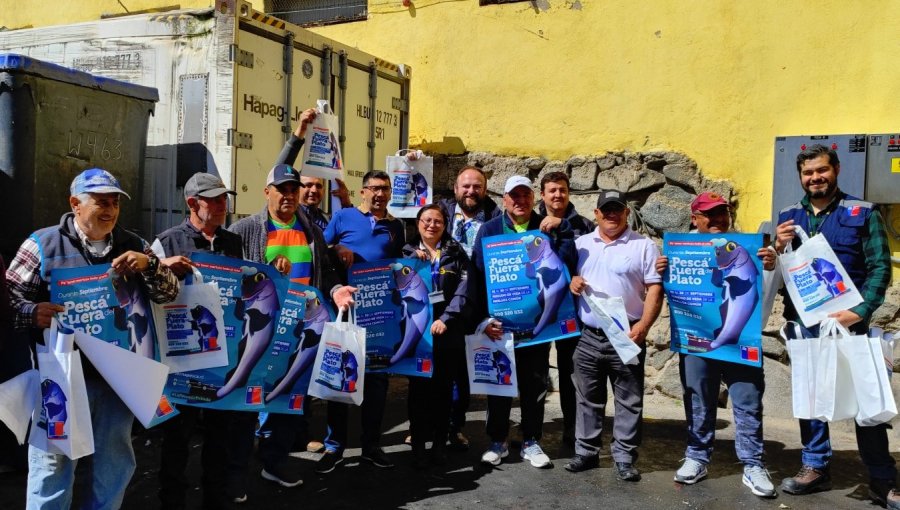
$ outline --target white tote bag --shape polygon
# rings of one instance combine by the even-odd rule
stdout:
[[[624,364],[638,364],[641,347],[634,342],[628,335],[630,328],[623,297],[602,297],[605,295],[592,291],[587,291],[581,296],[587,303],[592,313]]]
[[[352,307],[349,314],[350,322],[342,322],[344,310],[340,311],[335,322],[326,322],[324,326],[313,367],[308,395],[322,399],[356,405],[361,405],[363,401],[366,351],[366,330],[356,324],[356,311]]]
[[[37,355],[40,378],[40,395],[35,407],[29,439],[31,445],[46,452],[63,455],[74,460],[94,453],[94,443],[88,397],[82,369],[80,353],[74,350],[74,330],[60,326],[54,317],[49,329],[44,331],[45,347],[39,349]]]
[[[490,339],[483,331],[491,319],[487,319],[479,326],[474,334],[465,336],[466,350],[466,359],[469,381],[470,393],[497,396],[514,397],[518,396],[518,384],[516,372],[514,340],[511,332],[507,332],[497,341]]]
[[[819,234],[809,238],[802,228],[795,226],[795,231],[801,242],[801,246],[794,252],[789,244],[779,259],[785,286],[801,320],[805,326],[812,327],[827,318],[829,314],[854,307],[864,301],[846,271],[823,235]]]
[[[317,114],[315,119],[308,127],[303,147],[301,173],[305,176],[320,177],[329,180],[337,178],[343,178],[343,165],[339,140],[340,132],[340,125],[339,120],[332,110],[327,100],[321,99],[317,101]]]
[[[768,322],[777,295],[784,282],[782,272],[780,259],[776,257],[776,266],[772,271],[764,270],[762,274],[763,278],[763,287],[761,311],[762,324],[764,328]],[[774,251],[774,248],[768,246],[768,249]]]
[[[406,148],[407,154],[403,155],[404,150],[399,151],[393,156],[386,156],[386,169],[392,185],[392,191],[391,200],[388,205],[388,212],[397,218],[415,218],[419,210],[424,206],[432,203],[433,183],[433,158],[429,156],[425,157],[422,151],[410,151]]]
[[[224,313],[220,298],[218,285],[214,282],[204,282],[201,273],[195,269],[192,276],[184,281],[175,300],[164,304],[151,303],[159,347],[160,362],[168,366],[171,373],[175,373],[226,366],[228,361],[227,337],[225,333]]]
[[[883,346],[892,344],[891,334],[886,335],[878,328],[873,328],[868,336],[864,335],[854,336],[854,340],[840,345],[844,355],[848,358],[859,410],[856,416],[856,422],[861,426],[871,426],[888,422],[898,413],[884,354],[885,350]],[[893,350],[890,345],[891,356]],[[890,364],[892,370],[893,360]]]

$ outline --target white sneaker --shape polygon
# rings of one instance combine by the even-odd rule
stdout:
[[[496,466],[500,464],[503,458],[507,457],[509,453],[508,448],[508,444],[505,442],[492,442],[489,448],[482,456],[481,461],[486,464]]]
[[[551,466],[551,462],[548,456],[543,451],[539,444],[535,441],[526,441],[522,446],[521,455],[522,459],[529,461],[534,468],[545,468]]]
[[[776,494],[775,488],[770,478],[767,470],[761,466],[756,466],[746,465],[744,467],[742,480],[743,484],[749,488],[754,495],[762,497],[774,497]]]
[[[707,469],[706,465],[696,460],[690,458],[686,458],[681,466],[676,472],[674,477],[674,481],[684,484],[690,485],[698,482],[707,477]]]

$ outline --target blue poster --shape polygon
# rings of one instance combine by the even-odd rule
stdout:
[[[762,365],[761,317],[762,265],[756,254],[762,243],[761,234],[718,233],[714,234],[675,234],[665,233],[663,243],[663,250],[668,259],[668,268],[663,278],[664,289],[669,303],[671,327],[671,349],[677,352],[693,354],[709,358],[758,366]]]
[[[482,239],[489,316],[502,320],[504,329],[513,333],[517,348],[567,338],[576,337],[580,335],[573,298],[569,290],[570,276],[565,264],[553,250],[549,238],[538,231],[529,231],[524,233],[506,234]]]
[[[366,372],[386,372],[405,375],[431,377],[433,365],[432,335],[430,330],[432,322],[432,307],[429,300],[432,284],[430,263],[417,259],[390,259],[352,265],[349,271],[349,285],[359,288],[355,296],[357,320],[359,326],[366,328]]]
[[[313,365],[324,326],[326,322],[334,321],[334,314],[330,305],[324,299],[319,290],[309,286],[291,282],[278,319],[269,357],[265,399],[266,410],[270,412],[302,414],[303,403],[307,393]]]
[[[218,285],[223,307],[228,351],[228,366],[170,374],[167,389],[174,402],[226,410],[262,410],[264,406],[264,386],[271,348],[282,299],[286,292],[287,280],[274,267],[233,258],[205,253],[191,253],[190,258],[203,277],[204,282],[214,282]]]

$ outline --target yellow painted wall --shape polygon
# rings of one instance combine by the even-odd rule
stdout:
[[[732,180],[739,195],[738,221],[748,229],[767,218],[771,205],[773,142],[775,135],[900,132],[896,106],[900,95],[900,69],[895,60],[900,51],[900,16],[896,15],[897,2],[880,0],[776,0],[741,2],[718,0],[567,0],[544,0],[480,7],[477,0],[415,0],[405,9],[401,0],[369,0],[370,20],[318,28],[317,32],[386,59],[413,66],[410,143],[435,152],[466,150],[565,158],[573,154],[596,154],[611,150],[677,150],[695,159],[707,176]],[[117,0],[67,1],[30,0],[25,10],[18,1],[0,0],[0,25],[14,26],[69,23],[124,11]],[[121,0],[130,11],[173,4],[176,0]],[[210,5],[208,0],[179,0],[182,8]],[[900,206],[889,220],[900,225]],[[900,256],[900,244],[894,243],[894,256]]]

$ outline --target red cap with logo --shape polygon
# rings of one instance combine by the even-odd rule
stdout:
[[[730,208],[730,204],[720,194],[713,192],[702,192],[691,202],[691,212],[704,212],[723,205]]]

